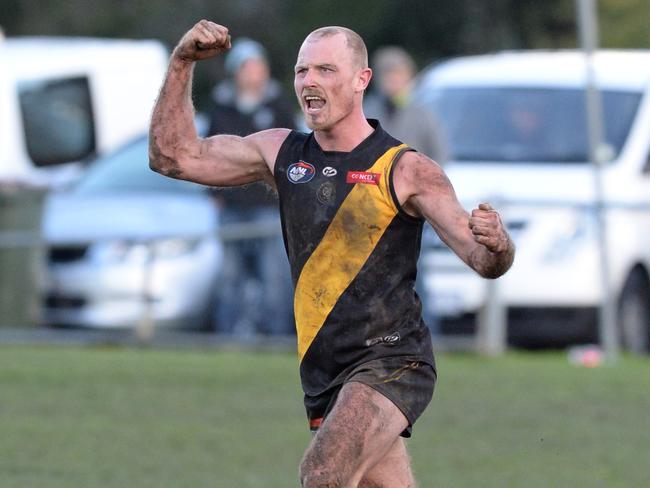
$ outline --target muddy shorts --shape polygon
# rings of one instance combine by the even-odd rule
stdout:
[[[402,412],[410,424],[401,435],[405,437],[411,437],[412,427],[415,422],[423,412],[431,400],[433,394],[437,376],[435,369],[429,363],[413,359],[407,356],[396,356],[372,360],[362,364],[350,371],[340,383],[317,396],[305,396],[305,403],[310,429],[314,432],[319,428],[323,420],[333,408],[342,385],[352,381],[362,383],[376,390],[394,403]]]

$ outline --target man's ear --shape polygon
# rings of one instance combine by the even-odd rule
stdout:
[[[362,68],[359,72],[357,79],[357,90],[362,92],[366,90],[369,84],[373,74],[371,68]]]

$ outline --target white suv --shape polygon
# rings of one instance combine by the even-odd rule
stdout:
[[[597,310],[602,298],[599,269],[593,169],[588,161],[584,57],[577,51],[510,52],[453,59],[426,70],[421,77],[416,99],[437,114],[448,144],[449,161],[445,168],[464,207],[471,210],[481,201],[489,201],[500,210],[518,247],[514,267],[498,283],[499,293],[507,309],[509,342],[520,345],[533,346],[597,341]],[[650,306],[650,51],[599,51],[594,57],[594,70],[603,103],[605,134],[609,157],[603,173],[610,268],[610,290],[618,306],[618,325],[623,345],[634,351],[648,350]],[[425,235],[422,260],[425,299],[433,308],[444,332],[470,331],[477,313],[485,303],[486,282],[474,274],[433,235]]]

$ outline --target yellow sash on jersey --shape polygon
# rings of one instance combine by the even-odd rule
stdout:
[[[339,208],[321,241],[304,265],[296,286],[294,308],[296,321],[299,357],[301,361],[339,299],[360,271],[385,231],[398,212],[389,190],[389,179],[390,169],[397,154],[407,146],[403,144],[389,149],[365,172],[380,174],[378,184],[356,183]]]

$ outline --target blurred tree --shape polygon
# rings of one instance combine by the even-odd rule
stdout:
[[[358,31],[365,39],[371,52],[383,44],[398,44],[407,49],[421,65],[442,58],[456,55],[486,52],[502,49],[545,47],[570,47],[575,45],[574,12],[567,0],[548,0],[542,3],[531,0],[441,0],[410,0],[399,2],[392,0],[375,0],[371,2],[350,2],[346,0],[314,0],[308,3],[301,0],[286,0],[293,14],[286,18],[296,45],[309,30],[321,25],[342,23]]]
[[[568,48],[577,46],[575,23],[575,2],[566,0],[436,0],[309,0],[188,0],[181,3],[171,0],[68,0],[64,2],[52,2],[45,0],[2,0],[0,23],[8,35],[78,35],[161,39],[171,48],[185,31],[201,18],[207,18],[229,26],[233,37],[249,36],[263,43],[268,49],[274,74],[290,89],[294,62],[299,45],[308,32],[323,25],[344,25],[358,31],[365,39],[371,52],[381,45],[398,44],[407,49],[421,66],[450,56],[522,48]],[[650,2],[646,0],[599,0],[602,44],[607,47],[650,47],[650,36],[647,26],[650,15]],[[205,99],[210,88],[223,74],[221,60],[198,64],[195,76],[199,107]]]
[[[650,2],[646,0],[601,0],[599,4],[600,8],[600,30],[601,44],[606,47],[615,48],[650,48]]]
[[[23,10],[25,7],[23,0],[2,0],[2,7],[0,10],[0,28],[7,36],[10,32],[12,27],[18,24],[23,15]]]
[[[543,2],[537,2],[533,0],[508,0],[510,17],[507,22],[514,30],[517,44],[512,47],[521,48],[540,48],[549,49],[572,48],[577,45],[576,22],[576,15],[574,1],[558,0]]]

